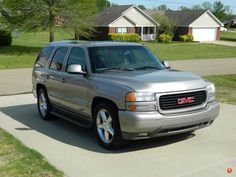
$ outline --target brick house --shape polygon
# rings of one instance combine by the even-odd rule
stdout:
[[[174,40],[178,40],[179,39],[179,35],[181,35],[189,33],[193,35],[194,41],[212,41],[219,40],[220,38],[220,27],[224,25],[208,10],[194,10],[190,11],[165,11],[164,15],[171,19],[174,24],[175,28]]]
[[[149,40],[154,40],[156,39],[156,35],[157,29],[159,25],[158,23],[138,7],[134,5],[122,5],[120,6],[116,6],[106,9],[99,14],[95,21],[96,30],[95,39],[98,40],[107,40],[108,38],[108,34],[111,33],[118,33],[122,34],[131,33],[135,33],[139,34],[142,41]]]

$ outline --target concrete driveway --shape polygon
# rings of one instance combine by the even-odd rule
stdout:
[[[236,42],[232,41],[216,40],[218,41],[212,41],[200,42],[203,43],[207,43],[219,45],[227,46],[236,47]]]
[[[35,149],[47,158],[47,160],[58,168],[64,171],[67,176],[74,177],[79,177],[93,176],[100,177],[120,177],[124,176],[135,177],[224,177],[236,176],[236,106],[225,104],[221,104],[221,113],[212,126],[198,131],[196,133],[155,139],[138,141],[132,142],[120,150],[112,152],[105,150],[98,145],[90,129],[83,129],[60,119],[56,119],[51,121],[44,121],[39,118],[36,107],[35,100],[31,94],[22,94],[24,95],[6,96],[0,97],[0,127],[6,130],[17,138],[29,147]],[[226,171],[228,167],[233,168],[233,172],[228,175]]]

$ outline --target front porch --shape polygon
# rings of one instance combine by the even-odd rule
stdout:
[[[155,40],[156,38],[156,34],[157,36],[156,32],[156,30],[157,32],[156,27],[146,27],[142,26],[140,27],[136,27],[136,33],[140,35],[141,39],[141,41]]]

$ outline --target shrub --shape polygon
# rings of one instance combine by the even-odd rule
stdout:
[[[134,42],[140,42],[140,36],[138,34],[134,33],[122,34],[114,33],[110,33],[109,32],[108,37],[109,40],[118,41]]]
[[[179,35],[180,41],[187,42],[192,42],[193,41],[193,37],[192,34],[188,33],[189,34],[181,35],[180,36]]]
[[[163,42],[168,43],[172,41],[172,36],[169,34],[163,33],[159,36],[159,40],[158,38],[159,42]]]
[[[0,30],[0,47],[3,46],[10,46],[12,43],[12,37],[10,32],[5,30]]]

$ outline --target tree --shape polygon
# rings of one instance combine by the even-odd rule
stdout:
[[[83,31],[87,31],[86,27],[90,25],[87,23],[88,17],[93,15],[95,11],[96,7],[95,0],[79,0],[81,1],[75,0],[3,0],[3,7],[7,9],[9,13],[9,17],[7,17],[7,21],[11,24],[16,28],[23,31],[29,32],[35,31],[33,32],[42,31],[49,31],[50,35],[50,42],[54,40],[54,35],[56,23],[57,18],[61,19],[62,25],[68,28],[82,32]],[[73,25],[70,23],[74,23]]]
[[[89,38],[92,33],[94,32],[93,19],[94,17],[97,13],[97,9],[96,4],[94,0],[79,0],[81,1],[73,0],[67,0],[69,1],[67,6],[65,7],[61,16],[64,20],[64,27],[70,30],[71,28],[75,33],[75,39],[77,39],[77,41],[80,37]]]
[[[181,11],[187,11],[192,10],[186,6],[180,6],[178,9]]]
[[[202,8],[202,10],[210,10],[212,12],[213,11],[212,8],[212,3],[210,2],[206,2],[208,1],[204,2],[201,4]]]
[[[157,8],[158,10],[163,11],[169,10],[165,4],[161,4],[163,5],[159,5]]]
[[[105,9],[111,6],[111,3],[107,0],[96,0],[96,5],[99,12],[104,10]]]
[[[142,10],[146,10],[146,7],[143,5],[138,5],[138,7]]]
[[[215,1],[213,4],[213,9],[212,11],[215,16],[222,21],[226,20],[231,13],[230,8],[229,6],[225,6],[221,1]]]
[[[171,36],[174,32],[174,25],[172,21],[166,16],[163,15],[163,14],[156,12],[158,13],[154,13],[152,16],[152,18],[160,24],[159,32],[157,33],[162,34],[162,33],[171,34]]]
[[[201,5],[197,4],[197,5],[192,6],[192,10],[203,10],[203,9]]]
[[[230,6],[226,6],[220,1],[216,1],[212,4],[213,3],[209,2],[206,1],[201,4],[197,4],[193,6],[190,8],[189,8],[185,6],[180,6],[179,9],[183,11],[190,10],[210,10],[219,20],[223,21],[231,17],[232,15],[232,13],[230,9]]]

